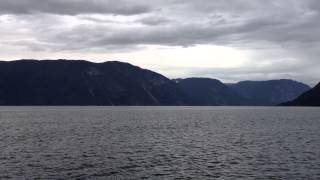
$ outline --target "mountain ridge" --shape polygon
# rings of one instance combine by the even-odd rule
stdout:
[[[196,78],[176,79],[172,80],[158,73],[125,62],[117,61],[93,62],[82,60],[68,60],[64,59],[52,60],[44,60],[23,59],[12,61],[0,61],[0,105],[111,105],[149,105],[153,106],[166,105],[197,105],[201,106],[240,105],[276,105],[265,102],[256,102],[254,98],[249,98],[233,87],[239,84],[247,83],[255,81],[246,81],[235,84],[225,84],[216,79],[208,78]],[[297,86],[292,86],[295,90],[301,83],[290,80],[285,80],[296,83]],[[259,83],[265,83],[270,81],[259,81]],[[283,99],[275,97],[279,101]],[[282,86],[284,82],[283,83],[278,86]]]
[[[228,106],[235,105],[233,106],[240,105],[251,105],[251,102],[249,100],[242,97],[219,80],[210,78],[206,78],[192,77],[193,78],[177,79],[174,80],[190,98],[191,98],[195,105],[217,106],[221,106],[223,105]]]
[[[307,85],[297,81],[286,79],[279,79],[277,80],[255,81],[241,81],[237,83],[229,85],[232,89],[242,96],[249,99],[253,101],[258,105],[276,105],[280,103],[292,100],[311,88]]]
[[[117,61],[110,61],[102,63],[93,63],[88,61],[80,60],[19,60],[21,61],[0,62],[0,80],[2,88],[0,84],[0,104],[7,105],[176,105],[185,104],[187,100],[180,91],[178,86],[169,79],[162,75],[130,64]]]
[[[313,88],[308,91],[305,92],[299,96],[295,99],[294,100],[279,104],[282,106],[320,106],[320,83]]]

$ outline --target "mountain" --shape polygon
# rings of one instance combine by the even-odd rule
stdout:
[[[320,106],[320,82],[319,84],[310,90],[304,93],[294,100],[289,102],[283,103],[280,105],[287,106]]]
[[[211,106],[218,105],[247,105],[251,103],[246,99],[242,97],[230,88],[218,80],[214,79],[204,78],[188,78],[186,79],[176,79],[174,80],[182,89],[187,96],[192,100],[194,106],[195,105],[208,105],[206,106],[213,105]]]
[[[245,98],[251,99],[257,105],[275,105],[292,100],[311,88],[309,86],[302,83],[291,80],[282,79],[280,80],[258,81],[244,81],[234,84],[229,85],[232,89]]]
[[[137,67],[127,63],[117,62],[94,63],[80,60],[18,60],[20,61],[0,62],[0,105],[183,105],[188,103],[188,100],[178,85],[169,79],[157,73]]]
[[[207,106],[212,105],[274,105],[290,101],[294,99],[304,92],[310,89],[307,85],[295,81],[289,80],[255,81],[247,81],[226,85],[216,79],[202,78],[192,78],[171,80],[162,75],[127,63],[112,61],[101,63],[96,63],[80,60],[20,60],[18,61],[0,61],[0,105],[202,105]],[[317,105],[318,100],[319,84],[315,89],[301,96],[291,103]]]

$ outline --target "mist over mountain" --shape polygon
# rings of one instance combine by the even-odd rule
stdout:
[[[112,61],[101,63],[96,63],[80,60],[21,60],[9,62],[0,61],[0,105],[148,105],[152,106],[157,105],[197,105],[201,106],[242,105],[275,105],[295,99],[302,93],[310,89],[307,85],[295,81],[289,80],[255,81],[246,81],[227,85],[215,79],[205,78],[191,78],[171,80],[160,74],[126,63],[116,61]]]
[[[286,102],[281,104],[281,105],[286,106],[320,106],[320,82],[319,84],[315,86],[315,87],[308,91],[304,93],[292,101]]]
[[[276,105],[280,103],[290,101],[294,99],[311,88],[307,85],[293,80],[282,79],[280,80],[257,81],[244,81],[234,84],[229,85],[232,89],[243,97],[252,100],[257,105]]]

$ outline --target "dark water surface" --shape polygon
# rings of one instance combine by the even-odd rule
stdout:
[[[320,179],[320,108],[293,108],[209,107],[62,107],[0,107],[0,179],[149,179]]]

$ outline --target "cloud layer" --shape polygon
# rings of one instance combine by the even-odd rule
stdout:
[[[90,1],[84,0],[45,0],[47,1],[39,0],[1,0],[0,13],[5,14],[29,14],[46,13],[64,15],[90,14],[104,14],[127,15],[131,15],[145,13],[149,11],[149,7],[142,5],[138,3],[131,3],[130,1],[116,0],[94,0]]]
[[[228,1],[220,0],[168,0],[164,1],[156,0],[139,0],[135,1],[123,0],[96,0],[92,1],[80,0],[0,0],[0,33],[1,37],[0,44],[6,52],[0,54],[3,58],[10,57],[18,51],[28,53],[41,53],[44,59],[52,53],[63,52],[67,54],[71,52],[84,53],[111,53],[118,52],[125,53],[135,51],[140,51],[149,46],[178,47],[186,48],[196,46],[206,45],[230,47],[248,52],[249,62],[236,69],[218,69],[214,68],[193,70],[189,68],[183,72],[190,75],[218,77],[227,80],[240,80],[236,76],[232,76],[232,72],[236,72],[243,78],[263,79],[263,77],[290,77],[311,83],[315,83],[320,75],[315,69],[320,68],[317,57],[320,49],[320,37],[318,33],[320,29],[320,4],[318,0],[272,0],[268,1],[232,0]],[[288,68],[277,68],[283,66]],[[157,59],[153,61],[161,61]]]

